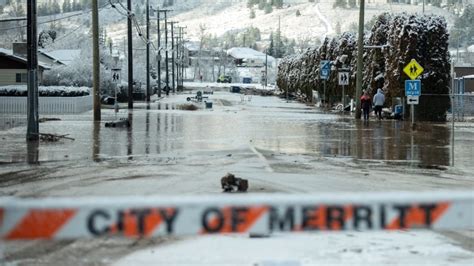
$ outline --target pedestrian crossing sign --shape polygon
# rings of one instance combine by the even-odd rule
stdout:
[[[415,80],[417,77],[423,73],[424,69],[415,59],[411,59],[411,61],[407,64],[403,70],[408,76],[411,80]]]

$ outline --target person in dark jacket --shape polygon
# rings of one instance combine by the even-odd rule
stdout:
[[[363,95],[362,95],[360,99],[361,103],[361,107],[363,111],[364,120],[368,120],[369,118],[370,109],[372,105],[372,101],[368,93],[365,91]]]

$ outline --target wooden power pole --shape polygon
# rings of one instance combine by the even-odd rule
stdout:
[[[27,113],[27,140],[39,140],[39,124],[38,103],[39,95],[38,91],[37,72],[38,63],[37,56],[37,16],[36,7],[37,3],[36,0],[28,0],[27,5],[27,69],[28,83],[27,88],[28,92]]]
[[[98,7],[98,0],[92,0],[92,33],[93,61],[93,111],[94,121],[101,121],[101,113],[100,92],[100,73],[99,50],[99,30]]]

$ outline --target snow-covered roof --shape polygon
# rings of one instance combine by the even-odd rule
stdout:
[[[2,55],[10,58],[16,61],[18,61],[27,64],[27,59],[18,55],[13,54],[12,50],[1,48],[0,49],[0,55]],[[50,68],[48,65],[39,61],[38,60],[38,64],[41,68],[49,70]]]
[[[199,46],[200,48],[199,42],[186,42],[184,45],[187,50],[192,51],[199,51]]]
[[[468,79],[474,79],[474,75],[466,75],[468,76],[464,76],[461,78]]]
[[[80,57],[81,50],[77,49],[62,49],[58,50],[48,51],[41,49],[38,51],[40,52],[46,56],[61,63],[65,65],[69,65],[74,60]]]
[[[472,46],[468,46],[467,49],[468,52],[474,53],[474,45],[470,45]]]
[[[260,52],[250,48],[244,47],[235,47],[228,50],[227,49],[227,54],[237,59],[254,59],[265,60],[265,53]],[[272,61],[275,59],[271,56],[268,56],[268,61]]]

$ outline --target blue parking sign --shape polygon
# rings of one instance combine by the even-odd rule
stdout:
[[[330,73],[330,61],[328,60],[322,60],[320,64],[320,79],[328,80]]]
[[[405,83],[405,96],[420,96],[421,94],[421,80],[406,80]]]

